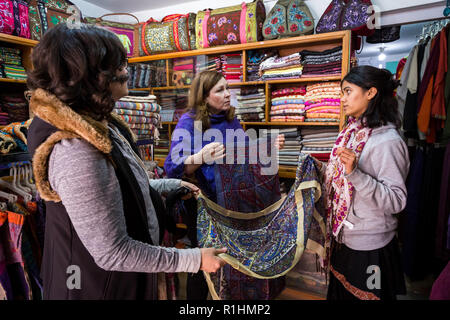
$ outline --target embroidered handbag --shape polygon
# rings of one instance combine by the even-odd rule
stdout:
[[[164,53],[176,51],[183,51],[191,49],[189,35],[188,20],[190,14],[175,14],[164,17],[160,23],[152,18],[144,23],[140,23],[138,31],[139,37],[139,55],[149,55],[157,53]]]
[[[372,5],[371,0],[332,0],[332,1],[319,20],[316,27],[316,33],[332,32],[342,30],[351,30],[356,34],[362,36],[368,36],[374,33],[374,29],[369,29],[366,23],[370,20],[370,15],[368,12],[368,8]]]
[[[366,38],[367,42],[372,44],[381,43],[386,43],[395,41],[399,39],[400,37],[400,32],[401,26],[392,26],[388,27],[383,27],[380,29],[376,29],[373,35],[370,36]]]
[[[304,34],[309,34],[314,32],[314,20],[309,8],[305,5],[303,0],[279,0],[271,10],[268,15],[263,25],[263,35],[265,39],[273,39],[288,36],[296,36]]]
[[[31,29],[31,38],[39,41],[44,33],[50,28],[60,23],[67,22],[68,18],[72,17],[75,12],[70,8],[75,8],[79,14],[80,22],[82,18],[81,11],[71,2],[67,0],[30,0],[29,3],[30,7],[29,14],[29,18]]]
[[[242,4],[213,10],[209,9],[197,12],[196,29],[197,48],[199,49],[221,45],[246,43],[259,41],[263,39],[261,30],[265,19],[265,8],[262,0],[256,0],[250,3],[243,2]]]
[[[139,56],[138,44],[137,46],[138,39],[136,37],[136,30],[139,25],[139,19],[135,16],[131,14],[127,13],[112,13],[110,14],[106,14],[98,18],[87,17],[83,20],[87,23],[94,24],[105,28],[116,34],[122,43],[125,48],[127,52],[127,56]],[[104,17],[114,15],[128,15],[132,17],[137,20],[136,24],[125,23],[103,20]]]
[[[26,2],[19,0],[0,0],[0,32],[3,33],[21,37],[26,38],[31,38],[29,23],[29,12],[28,5]]]

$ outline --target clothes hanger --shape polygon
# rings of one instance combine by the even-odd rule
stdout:
[[[0,202],[0,210],[3,211],[7,210],[7,204],[3,202]]]
[[[33,193],[34,197],[36,194],[37,189],[36,187],[33,183],[31,179],[31,173],[32,171],[31,166],[30,164],[26,164],[24,168],[25,172],[25,185],[30,188]]]
[[[8,189],[13,191],[18,194],[24,198],[25,202],[31,201],[32,197],[29,193],[25,192],[22,190],[18,189],[15,185],[4,180],[0,178],[0,186],[2,186]]]
[[[31,191],[27,188],[23,187],[20,183],[20,178],[17,166],[12,166],[10,170],[10,176],[12,172],[13,180],[13,185],[15,185],[17,189],[21,190],[24,192],[28,193]]]
[[[30,194],[31,192],[32,196],[35,196],[34,190],[32,184],[30,184],[28,177],[28,166],[26,165],[21,167],[20,167],[19,171],[22,171],[23,174],[22,185],[30,189]]]
[[[5,191],[0,191],[0,197],[4,198],[8,200],[8,203],[13,203],[17,202],[18,198],[17,196],[9,193],[3,192]]]

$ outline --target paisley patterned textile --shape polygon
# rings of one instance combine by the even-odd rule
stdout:
[[[368,36],[373,34],[376,28],[370,29],[367,27],[367,23],[370,18],[370,14],[368,12],[368,8],[372,5],[371,0],[333,0],[321,17],[316,27],[316,33],[332,32],[342,30],[352,30],[358,35]]]
[[[331,227],[332,234],[337,237],[348,215],[352,200],[354,189],[353,185],[344,177],[345,169],[343,165],[339,160],[337,154],[337,149],[343,147],[351,149],[355,152],[357,161],[358,161],[360,156],[367,141],[371,134],[372,129],[363,127],[360,121],[352,117],[349,117],[348,124],[339,134],[331,153],[330,159],[327,166],[325,176],[325,188],[327,196],[327,218],[328,223]],[[353,136],[354,140],[350,141]]]
[[[236,202],[238,196],[223,192],[223,200],[233,208],[237,208],[241,211],[227,209],[201,195],[198,201],[198,211],[197,226],[199,247],[228,247],[228,252],[219,256],[235,269],[249,276],[259,279],[274,279],[283,276],[297,264],[306,248],[319,255],[322,262],[325,258],[325,242],[326,238],[325,221],[326,216],[321,194],[321,188],[316,167],[313,158],[305,154],[300,154],[298,164],[295,183],[287,196],[271,203],[277,197],[270,194],[269,185],[278,185],[277,177],[264,177],[256,172],[250,172],[244,168],[225,168],[221,165],[217,165],[218,175],[229,176],[237,172],[242,176],[254,175],[255,189],[246,203]],[[211,294],[214,299],[227,299],[231,297],[222,290],[227,286],[227,278],[220,271],[212,274],[205,273]],[[244,194],[250,190],[249,186],[253,183],[246,181],[240,198],[245,198]],[[264,206],[263,210],[248,212],[256,203]],[[239,184],[240,179],[231,179],[236,180],[235,185]],[[239,194],[239,190],[230,189]],[[220,192],[217,199],[220,200]]]
[[[271,10],[268,15],[263,25],[263,35],[265,39],[272,39],[287,36],[296,36],[306,34],[314,33],[314,19],[308,7],[304,4],[303,0],[279,0]]]
[[[218,9],[201,11],[197,12],[196,23],[196,40],[198,49],[221,45],[254,42],[262,40],[261,30],[265,17],[265,8],[262,0],[257,0],[250,3],[243,2],[242,4]]]

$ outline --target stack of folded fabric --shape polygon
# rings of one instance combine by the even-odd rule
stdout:
[[[8,124],[11,123],[8,113],[4,111],[0,104],[0,125],[3,126]]]
[[[241,82],[243,78],[242,71],[243,66],[242,65],[242,58],[240,53],[229,53],[221,55],[221,69],[225,79],[230,83]]]
[[[148,64],[138,63],[137,64],[129,65],[128,68],[129,79],[128,84],[129,88],[148,88],[150,85],[150,70],[149,72],[150,67]]]
[[[162,121],[166,122],[169,121],[174,121],[174,114],[176,110],[176,102],[177,96],[174,90],[170,90],[172,91],[164,91],[158,92],[158,98],[159,104],[161,107],[161,111]]]
[[[298,159],[301,149],[300,137],[300,133],[296,127],[284,128],[275,128],[262,131],[262,138],[270,134],[272,135],[283,134],[285,138],[285,143],[283,149],[279,150],[278,155],[279,165],[289,165],[296,166],[298,163]]]
[[[220,57],[212,56],[212,57],[204,55],[200,55],[196,57],[195,70],[196,74],[200,73],[200,72],[208,70],[212,70],[221,71],[221,61]]]
[[[270,113],[271,117],[271,121],[276,122],[297,122],[304,121],[305,109],[305,100],[306,87],[302,86],[300,87],[284,88],[273,91],[271,97],[272,97],[271,102],[272,104]]]
[[[147,71],[149,80],[148,79],[149,87],[163,87],[167,86],[166,67],[166,61],[164,60],[158,60],[156,61],[152,61],[148,63]]]
[[[31,123],[32,119],[28,119],[27,121],[19,122],[14,122],[7,125],[2,128],[0,132],[0,147],[1,153],[20,152],[28,152],[27,143],[27,135],[29,126]]]
[[[25,69],[22,65],[21,52],[19,49],[3,47],[0,47],[0,63],[3,69],[2,76],[3,77],[20,80],[25,80],[27,77]]]
[[[251,50],[247,51],[248,58],[247,61],[247,81],[257,81],[261,80],[261,78],[259,72],[259,68],[261,63],[266,60],[270,57],[277,55],[277,51],[272,49],[264,49],[262,50]]]
[[[340,82],[322,82],[308,85],[306,89],[305,100],[306,122],[338,122],[340,118]]]
[[[166,158],[169,152],[169,135],[168,128],[167,126],[162,128],[159,131],[159,137],[156,141],[155,145],[154,146],[154,158]]]
[[[173,121],[178,121],[181,116],[185,113],[188,101],[188,91],[186,90],[177,90],[173,92],[176,96],[175,101],[175,109],[172,122]]]
[[[309,153],[314,157],[321,161],[328,161],[331,151],[337,138],[339,132],[337,128],[329,128],[326,127],[322,128],[303,128],[301,131],[301,135],[302,153]]]
[[[334,48],[319,52],[320,51],[316,51],[304,50],[300,52],[302,58],[303,70],[303,76],[315,76],[334,75],[341,74],[342,60],[342,46]]]
[[[194,66],[195,68],[194,59],[196,58],[190,57],[185,58],[177,58],[173,59],[173,66],[172,83],[176,86],[190,85],[194,77]]]
[[[0,104],[4,113],[5,111],[8,115],[10,122],[20,122],[28,120],[30,117],[29,112],[28,103],[24,96],[19,94],[3,94],[0,98]]]
[[[240,121],[249,122],[258,122],[265,121],[265,94],[264,89],[255,87],[242,87],[236,97],[237,99],[237,106],[235,112],[237,117]]]
[[[126,96],[117,101],[113,111],[121,117],[124,121],[128,123],[131,129],[139,139],[147,139],[156,137],[158,134],[157,128],[161,127],[161,118],[160,114],[161,108],[156,102],[156,96],[150,95],[145,97],[131,96]]]
[[[281,57],[275,56],[268,58],[260,64],[259,70],[262,80],[272,80],[289,79],[293,79],[300,78],[302,74],[303,67],[301,63],[301,57],[299,53],[295,53],[288,56]]]

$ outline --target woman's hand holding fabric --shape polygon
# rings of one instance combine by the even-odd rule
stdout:
[[[218,249],[212,248],[201,248],[201,263],[200,270],[211,273],[211,272],[215,272],[226,264],[226,262],[217,256],[217,255],[221,253],[224,253],[228,250],[225,248]]]
[[[353,150],[346,148],[338,148],[337,150],[337,154],[342,164],[344,165],[345,169],[345,174],[349,174],[353,171],[357,164],[356,155]]]
[[[187,195],[182,197],[182,200],[186,200],[191,198],[192,195],[197,199],[200,192],[200,189],[195,185],[185,181],[181,181],[181,186],[184,187],[188,188],[190,191]]]

